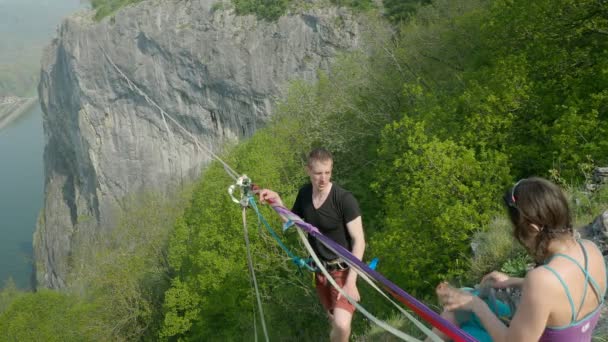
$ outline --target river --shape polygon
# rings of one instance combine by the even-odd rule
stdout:
[[[42,206],[44,178],[43,163],[43,156],[44,140],[42,126],[42,112],[39,105],[35,105],[32,109],[15,120],[9,125],[0,131],[0,280],[3,285],[10,276],[19,288],[29,288],[32,271],[32,236],[35,229],[38,214]]]
[[[32,237],[43,201],[44,170],[43,161],[44,138],[42,126],[42,113],[38,104],[0,130],[0,287],[3,287],[7,279],[12,278],[19,288],[26,289],[31,287],[33,250]],[[28,82],[20,82],[38,74],[39,62],[43,47],[50,43],[62,18],[77,10],[90,7],[85,0],[0,0],[0,69],[9,73],[0,75],[0,96],[12,95],[27,96],[35,96],[35,80]],[[24,85],[33,88],[22,95]]]

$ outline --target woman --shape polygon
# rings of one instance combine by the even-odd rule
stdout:
[[[468,292],[443,285],[438,287],[437,292],[440,301],[444,306],[444,317],[454,320],[454,310],[470,311],[476,315],[482,325],[495,342],[510,341],[562,341],[567,342],[590,341],[603,305],[607,282],[605,265],[602,253],[592,241],[578,240],[574,237],[570,212],[566,198],[557,185],[541,178],[531,178],[518,181],[506,194],[504,198],[514,230],[514,236],[519,241],[541,266],[529,271],[525,278],[513,278],[499,272],[493,272],[482,278],[482,284],[489,283],[495,288],[518,287],[522,289],[522,298],[517,310],[508,327],[493,313],[484,301]]]

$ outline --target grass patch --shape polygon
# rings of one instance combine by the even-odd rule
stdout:
[[[99,21],[104,18],[113,14],[120,9],[130,4],[140,3],[143,0],[92,0],[91,3],[92,8],[96,11],[95,20]]]
[[[475,256],[471,263],[471,268],[467,276],[467,280],[473,282],[479,281],[484,275],[494,270],[499,270],[515,276],[522,276],[526,274],[518,274],[525,265],[532,262],[523,249],[512,237],[512,226],[505,214],[505,217],[497,218],[491,223],[486,231],[478,233],[473,240]],[[608,209],[608,186],[604,185],[592,192],[588,191],[584,187],[566,186],[565,192],[570,204],[575,228],[580,228],[589,224],[599,215]]]
[[[361,342],[373,341],[376,342],[392,342],[401,341],[401,339],[388,332],[375,324],[371,324],[369,328],[362,336],[354,337],[354,341]],[[389,318],[386,322],[397,329],[413,337],[421,340],[425,338],[426,336],[414,323],[402,315],[400,314]]]

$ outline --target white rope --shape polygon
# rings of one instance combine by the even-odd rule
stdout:
[[[359,266],[353,263],[346,259],[341,259],[347,263],[352,271],[356,271],[358,275],[362,278],[373,288],[383,296],[390,302],[413,323],[429,337],[432,341],[439,342],[444,342],[441,338],[419,320],[406,310],[402,308],[399,304],[394,301],[382,290],[375,283],[364,270],[360,269]],[[324,244],[326,247],[336,254],[338,254],[336,250],[331,247],[331,246]]]
[[[344,291],[334,280],[322,264],[306,237],[300,228],[296,228],[301,239],[317,266],[336,290],[352,304],[365,316],[382,328],[388,331],[397,337],[405,341],[420,342],[421,341],[396,329],[387,323],[377,318],[370,313]]]
[[[256,342],[258,341],[257,330],[257,321],[256,317],[255,308],[253,310],[253,320],[254,338],[254,342]]]
[[[133,82],[123,72],[113,61],[107,53],[103,46],[98,42],[99,47],[107,60],[113,67],[126,81],[130,89],[135,90],[151,105],[157,109],[158,109],[161,114],[163,121],[171,140],[173,140],[173,135],[167,124],[166,119],[167,118],[187,135],[194,143],[198,148],[206,152],[223,165],[224,168],[231,178],[235,180],[237,179],[239,174],[234,170],[210,149],[200,143],[199,139],[182,126],[179,122],[170,115]]]
[[[246,206],[242,206],[242,214],[244,234],[245,241],[246,245],[247,257],[248,265],[255,291],[260,317],[265,338],[267,342],[269,341],[269,339],[266,327],[263,309],[258,287],[257,281],[254,270],[252,258],[250,250],[250,244],[249,240],[247,227],[246,222]],[[254,330],[255,328],[255,314],[254,316]],[[256,340],[257,338],[257,332],[256,334]]]

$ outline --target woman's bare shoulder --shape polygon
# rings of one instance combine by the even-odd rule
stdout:
[[[524,288],[534,291],[544,296],[552,296],[558,291],[562,291],[559,280],[551,270],[543,266],[539,266],[529,271],[524,279]]]

